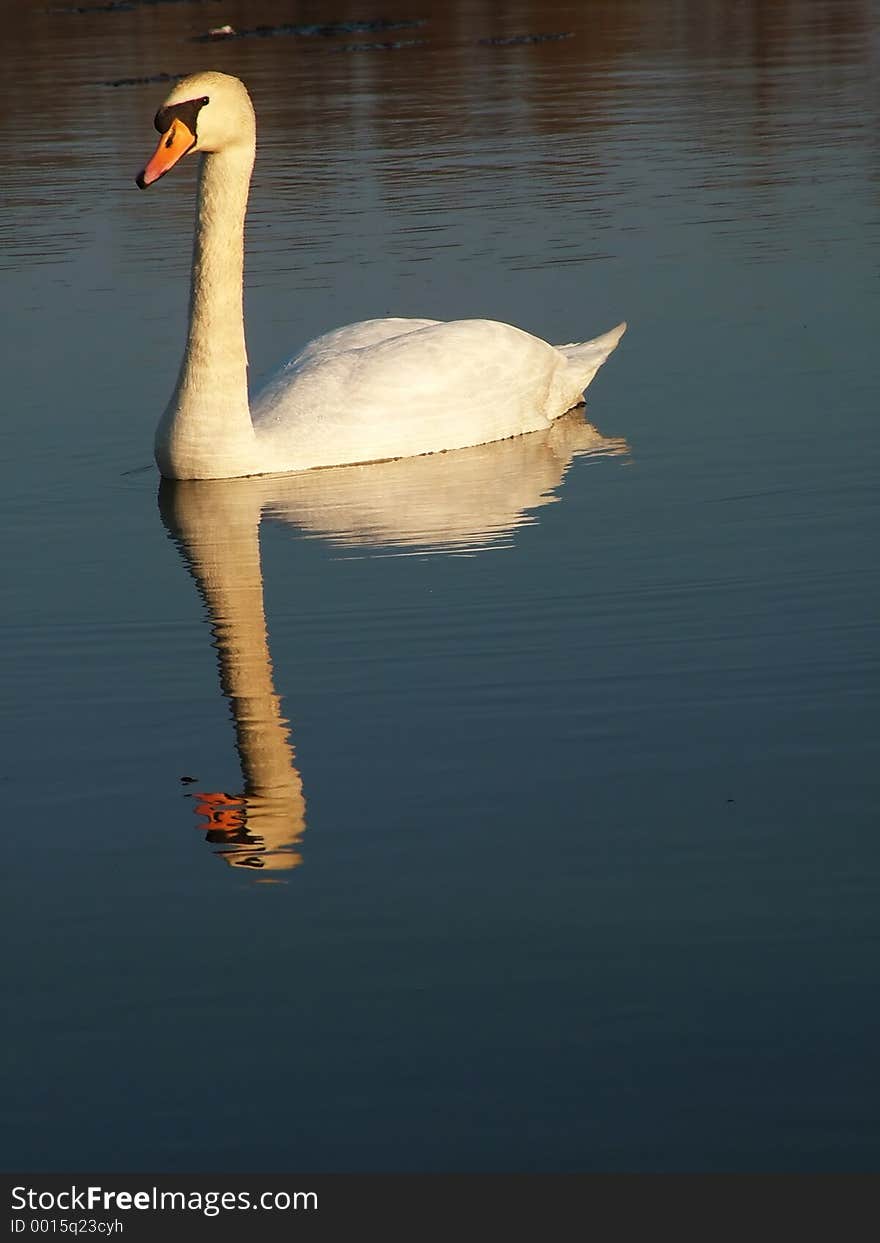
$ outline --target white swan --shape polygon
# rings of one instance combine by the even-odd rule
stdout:
[[[141,189],[153,183],[189,152],[203,153],[199,181],[187,343],[176,388],[156,431],[155,456],[162,475],[172,479],[213,479],[288,472],[412,456],[482,444],[541,429],[581,401],[583,391],[625,331],[624,323],[592,341],[555,347],[513,326],[486,320],[375,319],[352,325],[319,337],[274,373],[249,408],[242,297],[244,219],[256,146],[255,114],[246,88],[237,78],[218,72],[202,72],[178,81],[155,117],[161,137],[157,150],[136,180]]]

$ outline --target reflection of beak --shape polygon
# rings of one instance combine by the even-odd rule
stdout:
[[[166,174],[196,143],[196,135],[179,119],[175,119],[170,128],[161,138],[155,153],[136,179],[136,183],[142,190]]]

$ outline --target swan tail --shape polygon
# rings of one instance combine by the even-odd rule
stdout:
[[[569,363],[565,378],[567,391],[566,395],[572,405],[580,403],[583,392],[592,380],[599,368],[615,348],[628,327],[625,321],[607,332],[586,342],[565,344],[556,347]]]

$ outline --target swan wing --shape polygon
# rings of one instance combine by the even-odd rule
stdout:
[[[548,399],[558,386],[553,380],[569,366],[564,356],[548,343],[509,325],[483,320],[436,322],[402,330],[392,321],[368,321],[318,339],[273,375],[251,404],[256,435],[276,455],[283,443],[295,452],[295,469],[395,458],[477,445],[546,427],[564,408],[549,410]]]
[[[318,358],[342,353],[355,349],[363,349],[391,338],[405,335],[423,328],[436,325],[439,321],[427,319],[380,318],[359,322],[330,331],[309,342],[291,362],[285,364],[283,370],[290,372],[299,369]]]

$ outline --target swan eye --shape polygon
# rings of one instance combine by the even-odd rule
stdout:
[[[179,118],[194,135],[197,131],[197,120],[200,109],[209,101],[207,96],[164,106],[155,114],[154,125],[157,131],[162,134],[167,133],[173,122]]]

